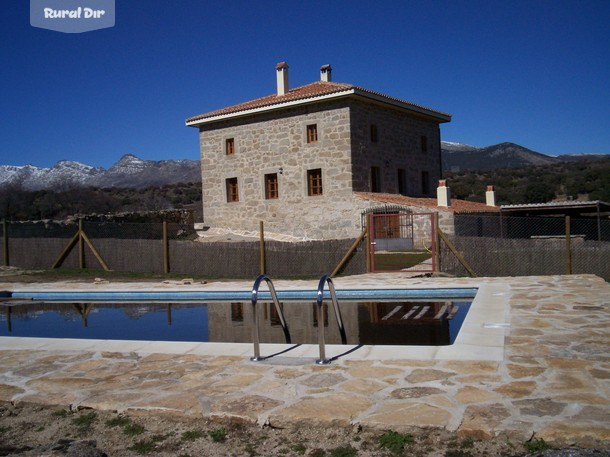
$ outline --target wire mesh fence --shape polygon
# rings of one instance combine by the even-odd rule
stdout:
[[[573,274],[588,273],[598,275],[610,281],[610,220],[543,217],[510,217],[457,214],[455,218],[455,234],[448,237],[455,247],[478,276],[507,276]],[[441,270],[456,275],[467,275],[466,269],[446,245],[441,245]]]
[[[71,223],[14,222],[5,222],[5,242],[1,250],[5,259],[4,264],[28,269],[49,268],[56,263],[65,268],[75,268],[104,269],[96,254],[100,257],[110,270],[143,273],[173,273],[185,275],[216,277],[252,277],[261,273],[261,255],[264,256],[264,269],[267,274],[284,277],[317,276],[331,272],[341,260],[352,244],[353,239],[288,243],[273,241],[264,241],[262,248],[260,241],[220,242],[200,243],[192,224],[176,223],[149,223],[105,222],[78,221]],[[354,254],[341,273],[354,274],[366,272],[365,253],[361,250]],[[81,229],[90,245],[86,243],[81,247],[78,235]]]
[[[101,258],[110,270],[143,273],[167,273],[211,277],[252,277],[261,273],[261,262],[266,273],[278,277],[315,277],[333,271],[353,243],[352,239],[289,243],[274,241],[253,241],[200,243],[192,224],[185,223],[101,222],[83,221],[81,226],[77,223],[10,222],[4,221],[3,242],[0,250],[4,264],[29,269],[49,269],[65,252],[65,257],[58,263],[63,267],[102,270]],[[501,276],[573,274],[590,273],[610,280],[610,220],[524,217],[510,217],[458,214],[454,220],[454,234],[447,236],[457,251],[478,276]],[[466,276],[469,272],[445,243],[439,243],[440,271],[458,276]],[[339,274],[360,274],[366,272],[366,247],[363,241]],[[80,226],[96,252],[78,237]]]

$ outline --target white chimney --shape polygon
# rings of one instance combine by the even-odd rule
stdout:
[[[324,82],[330,82],[332,81],[332,77],[331,72],[332,74],[332,69],[330,64],[326,64],[328,65],[323,65],[320,69],[320,80]]]
[[[494,187],[493,185],[488,185],[487,188],[485,196],[486,196],[486,205],[489,206],[496,206],[496,196],[495,192]]]
[[[440,207],[450,207],[451,205],[450,188],[446,186],[446,180],[439,180],[437,191],[437,205]]]
[[[277,95],[280,96],[285,94],[289,91],[288,82],[288,66],[286,62],[281,62],[276,65],[277,77]]]

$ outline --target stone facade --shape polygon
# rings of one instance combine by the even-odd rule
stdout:
[[[441,165],[440,158],[440,132],[438,123],[423,120],[398,110],[362,102],[355,102],[350,105],[351,137],[351,149],[353,180],[353,191],[401,194],[416,197],[428,197],[434,194],[436,188],[435,184],[440,178]],[[371,167],[377,167],[380,172],[379,187],[373,190],[371,180]],[[398,175],[403,169],[405,189],[400,189]],[[428,185],[424,186],[422,179],[422,172],[428,173]],[[371,131],[374,127],[376,131],[377,140],[372,142]],[[422,150],[422,141],[425,141],[425,151]],[[424,192],[423,187],[428,187]]]
[[[433,195],[441,171],[439,122],[394,107],[352,97],[323,100],[247,116],[238,116],[199,125],[202,169],[204,225],[240,231],[257,231],[261,220],[267,232],[289,235],[302,239],[336,239],[357,237],[361,230],[361,212],[377,203],[356,198],[353,192],[369,192],[400,193],[416,197]],[[322,195],[308,195],[308,170],[320,169],[322,178]],[[266,198],[266,175],[277,175],[278,198]],[[228,192],[229,180],[236,180],[238,200],[229,202]],[[308,142],[307,129],[316,125],[317,141]],[[227,155],[227,140],[232,140],[234,149]]]

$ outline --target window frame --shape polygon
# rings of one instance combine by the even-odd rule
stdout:
[[[323,181],[322,170],[323,169],[319,168],[307,170],[307,195],[311,197],[314,196],[323,196]]]
[[[429,172],[424,170],[425,171],[421,171],[421,190],[423,195],[430,195],[430,183]]]
[[[306,140],[308,144],[315,143],[319,142],[318,141],[318,132],[317,123],[313,123],[315,124],[308,124],[306,127]]]
[[[230,309],[231,321],[235,324],[242,324],[244,321],[244,306],[242,302],[231,302],[230,305]]]
[[[232,137],[230,138],[226,138],[225,141],[225,155],[230,156],[235,154],[235,139],[236,138]]]
[[[269,173],[264,175],[264,180],[265,200],[274,200],[279,199],[279,186],[278,173]]]
[[[370,191],[373,193],[381,193],[381,171],[380,167],[376,166],[370,166]]]
[[[225,182],[226,188],[226,197],[227,203],[235,203],[239,202],[239,186],[237,177],[230,178],[226,178]]]
[[[370,142],[373,143],[378,143],[378,129],[376,124],[370,124]]]
[[[428,152],[428,139],[426,135],[421,135],[420,140],[420,144],[421,152],[425,154]]]
[[[406,170],[403,168],[398,168],[397,171],[397,188],[398,194],[403,195],[407,195],[408,191],[407,190],[407,179]]]

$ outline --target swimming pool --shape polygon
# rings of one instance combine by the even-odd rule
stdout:
[[[121,303],[91,300],[84,302],[48,301],[43,302],[5,301],[0,312],[0,336],[126,340],[180,341],[246,343],[252,342],[252,304],[244,301],[176,302],[149,302],[127,301]],[[470,306],[470,301],[438,300],[425,299],[405,301],[392,300],[368,302],[344,300],[340,303],[347,344],[388,345],[429,345],[436,346],[453,344]],[[315,302],[282,301],[281,305],[293,344],[313,344],[317,342],[318,321]],[[261,343],[285,343],[285,335],[273,303],[262,301],[257,308]],[[326,303],[323,307],[326,341],[330,344],[342,344],[337,320],[331,308]]]
[[[414,289],[334,290],[331,281],[322,277],[317,295],[307,290],[275,291],[270,281],[264,275],[257,279],[252,292],[232,291],[146,291],[138,290],[120,291],[104,290],[100,291],[24,290],[0,293],[0,303],[4,304],[5,312],[0,318],[7,321],[0,329],[0,335],[41,337],[171,341],[252,342],[252,329],[256,325],[262,334],[262,342],[287,342],[299,344],[314,344],[318,333],[316,306],[312,299],[329,302],[334,294],[341,310],[339,314],[345,314],[344,329],[337,325],[342,317],[328,312],[328,303],[324,305],[324,332],[328,343],[410,345],[447,345],[453,343],[470,305],[464,301],[454,305],[455,300],[473,299],[478,289],[468,288],[438,289]],[[247,299],[255,300],[255,295],[259,303],[256,313],[257,324],[253,324],[254,311]],[[268,280],[269,290],[257,291],[262,279]],[[279,309],[271,303],[275,295],[281,305]],[[325,280],[329,282],[329,290],[324,291]]]

